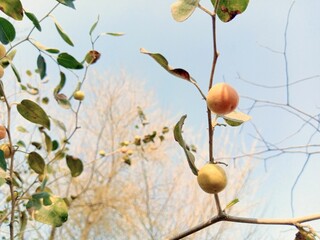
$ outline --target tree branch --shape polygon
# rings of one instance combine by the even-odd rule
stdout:
[[[215,216],[205,222],[198,225],[172,238],[169,239],[172,240],[176,240],[181,239],[190,235],[205,228],[218,222],[226,221],[229,222],[244,223],[248,224],[271,225],[283,225],[296,226],[294,227],[300,226],[301,223],[313,221],[318,220],[320,219],[320,213],[318,214],[311,215],[294,218],[274,218],[276,219],[268,218],[252,218],[232,216],[228,215],[224,212],[222,212],[222,213]]]

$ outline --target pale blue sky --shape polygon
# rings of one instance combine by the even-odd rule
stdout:
[[[66,8],[60,8],[53,13],[77,46],[73,49],[57,39],[53,24],[46,23],[39,40],[46,45],[65,49],[79,59],[83,57],[77,49],[89,49],[88,30],[99,14],[100,22],[95,32],[125,32],[125,36],[118,38],[109,37],[102,38],[95,47],[102,53],[102,59],[94,66],[99,72],[110,71],[117,74],[122,68],[138,79],[146,81],[150,90],[155,91],[161,106],[175,114],[188,114],[186,126],[202,131],[206,130],[206,108],[201,97],[193,86],[168,74],[148,56],[140,54],[139,49],[143,47],[152,52],[161,52],[173,67],[181,67],[189,71],[203,89],[207,89],[212,59],[212,47],[210,17],[197,9],[193,16],[184,23],[175,23],[170,14],[171,0],[152,1],[142,0],[97,0],[93,1],[80,0],[75,1],[76,11]],[[236,88],[241,96],[281,102],[285,101],[285,88],[268,89],[253,86],[238,79],[238,73],[243,78],[254,83],[273,86],[285,84],[285,72],[283,55],[275,53],[263,47],[267,47],[275,51],[284,52],[284,33],[287,15],[292,0],[250,1],[247,11],[228,24],[218,22],[218,46],[220,54],[215,81],[226,81]],[[297,0],[293,7],[288,29],[288,44],[289,76],[291,82],[320,74],[320,16],[318,12],[320,2],[316,0]],[[269,201],[266,217],[290,217],[290,189],[305,159],[305,155],[287,155],[268,162],[269,178],[261,187],[261,197]],[[267,140],[274,142],[281,140],[299,128],[301,122],[289,114],[274,108],[258,108],[252,114],[252,121]],[[318,183],[320,179],[318,172],[320,165],[316,154],[311,160],[298,186],[295,197],[297,215],[320,212],[318,201],[320,188]],[[319,92],[320,86],[318,77],[307,82],[293,86],[290,90],[291,102],[297,107],[313,115],[319,113],[320,97]],[[50,9],[50,5],[41,0],[27,0],[24,7],[37,14],[39,18],[44,13],[43,8]],[[293,144],[300,145],[305,144],[312,130],[307,130],[283,145]],[[251,124],[246,124],[241,132],[241,136],[249,145],[254,140],[248,135],[255,134]],[[244,111],[251,106],[252,101],[241,98],[239,108]],[[262,164],[256,174],[264,175]],[[203,5],[210,7],[210,2],[202,0]],[[274,228],[276,240],[279,228]],[[23,67],[34,68],[34,65],[26,66],[24,61]],[[35,10],[36,5],[41,6],[41,10]],[[23,62],[23,56],[17,56]],[[314,141],[319,140],[319,135]]]

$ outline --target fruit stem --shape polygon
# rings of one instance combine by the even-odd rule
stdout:
[[[216,206],[217,207],[218,215],[221,215],[223,212],[220,202],[220,200],[218,194],[216,194],[218,193],[214,194]]]

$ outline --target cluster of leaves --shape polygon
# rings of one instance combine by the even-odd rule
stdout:
[[[30,216],[37,221],[57,227],[61,226],[68,219],[68,204],[63,197],[56,196],[47,185],[49,176],[55,172],[54,163],[64,159],[66,167],[70,170],[71,177],[78,177],[84,170],[83,160],[68,153],[70,141],[75,132],[79,129],[78,122],[78,114],[82,101],[73,101],[73,94],[68,97],[62,91],[68,78],[63,69],[70,71],[84,70],[82,79],[79,77],[73,92],[80,90],[86,78],[87,69],[99,60],[101,54],[94,49],[95,42],[103,35],[119,36],[123,33],[101,33],[95,37],[94,32],[100,18],[94,23],[89,31],[92,49],[83,54],[83,61],[78,61],[73,55],[56,48],[46,47],[41,43],[31,38],[32,33],[36,30],[41,32],[43,27],[43,20],[49,17],[49,13],[40,19],[34,14],[25,10],[20,0],[5,0],[0,2],[0,10],[10,18],[0,17],[0,42],[5,46],[6,52],[0,60],[0,67],[5,69],[10,66],[15,76],[22,93],[27,93],[30,97],[23,99],[18,103],[10,103],[3,81],[4,77],[0,80],[0,96],[7,108],[6,128],[8,133],[5,144],[8,148],[9,155],[3,147],[0,151],[0,185],[8,184],[11,193],[7,199],[12,202],[10,211],[9,207],[1,213],[1,221],[10,221],[11,225],[15,222],[19,222],[21,235],[25,229],[27,224],[26,209]],[[39,80],[39,85],[48,83],[47,73],[48,59],[59,67],[60,81],[53,90],[53,97],[57,101],[49,104],[49,97],[39,97],[41,89],[25,81],[14,64],[14,59],[17,46],[24,43],[29,43],[40,52],[36,59],[36,68],[35,73]],[[44,106],[48,104],[54,108],[59,106],[73,112],[75,117],[75,129],[67,129],[64,122],[49,115],[46,111]],[[74,43],[58,22],[52,15],[52,11],[61,4],[74,9],[74,0],[57,0],[57,5],[49,12],[58,34],[64,42],[70,46],[74,46]],[[19,132],[30,136],[20,139],[16,139],[11,128],[11,115],[14,105],[18,114],[31,124],[16,127]],[[21,40],[21,36],[17,37],[14,21],[23,21],[25,16],[33,25],[28,35]],[[16,153],[23,154],[29,169],[28,174],[24,180],[19,171],[15,169],[14,159]],[[62,137],[57,137],[58,133],[52,133],[52,123],[56,126]],[[29,179],[34,173],[38,176],[32,184]],[[32,72],[28,70],[27,75],[31,78]],[[24,139],[40,139],[30,141]],[[29,187],[23,184],[30,184]],[[37,133],[38,137],[34,137]],[[11,219],[7,216],[11,215]]]
[[[140,135],[136,135],[132,140],[122,141],[119,145],[119,151],[122,155],[122,159],[125,164],[130,165],[132,164],[132,160],[135,156],[143,152],[148,148],[149,149],[156,150],[158,145],[162,143],[166,138],[166,134],[170,132],[170,128],[164,125],[161,130],[162,131],[152,130],[148,133]],[[135,125],[135,128],[143,130],[149,123],[146,116],[141,107],[138,106],[137,108],[139,123]],[[105,152],[101,150],[100,154],[102,157],[105,156]]]

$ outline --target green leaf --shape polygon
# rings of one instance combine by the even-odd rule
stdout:
[[[7,15],[12,18],[16,20],[22,20],[23,16],[23,8],[21,3],[20,0],[1,0],[0,3],[0,10],[4,12]]]
[[[41,191],[43,192],[37,192],[33,194],[32,193],[32,198],[36,200],[40,200],[41,199],[50,197],[50,193],[46,191]]]
[[[25,231],[27,226],[28,218],[26,211],[22,211],[20,214],[20,222],[19,220],[20,225],[20,229],[18,234],[19,238],[19,239],[23,239],[24,234],[24,230]]]
[[[24,11],[26,12],[25,13],[29,20],[31,20],[34,26],[40,31],[41,31],[41,27],[39,22],[35,15],[33,13],[29,12]]]
[[[28,133],[28,130],[22,126],[18,126],[16,127],[17,131],[18,131],[22,133]]]
[[[39,93],[39,89],[35,87],[28,83],[27,84],[27,92],[32,95],[37,95]]]
[[[181,78],[188,81],[192,81],[191,80],[190,74],[185,70],[180,68],[173,68],[170,66],[169,65],[167,60],[165,57],[158,53],[151,53],[146,50],[147,49],[141,48],[140,51],[141,53],[146,54],[150,56],[159,64],[166,70],[171,74],[172,74],[177,77]]]
[[[52,17],[54,21],[56,28],[59,34],[64,41],[71,46],[75,46],[74,45],[72,41],[68,35],[67,35],[59,24],[54,17]]]
[[[39,55],[37,59],[37,65],[41,80],[45,78],[46,76],[46,63],[44,57],[41,55]]]
[[[60,52],[59,49],[51,48],[45,46],[39,42],[32,40],[31,40],[32,42],[38,49],[49,52],[49,53],[56,54]]]
[[[187,115],[183,115],[174,128],[174,137],[175,139],[183,149],[187,158],[188,163],[194,175],[198,176],[198,170],[195,165],[195,158],[193,154],[190,151],[182,136],[182,128]]]
[[[39,174],[43,174],[45,169],[45,162],[43,158],[37,153],[35,152],[30,152],[28,156],[28,163],[31,169],[35,171],[35,172]]]
[[[104,32],[106,33],[101,33],[100,36],[107,35],[113,36],[116,37],[122,36],[126,33],[119,32],[115,33],[117,32]]]
[[[60,53],[57,60],[59,65],[60,65],[66,68],[71,69],[82,69],[83,67],[83,65],[79,62],[72,56],[67,53]]]
[[[54,95],[58,94],[63,88],[65,84],[66,80],[66,77],[64,73],[62,72],[60,72],[60,80],[59,84],[55,87],[54,91]]]
[[[26,99],[24,100],[22,100],[21,103],[17,104],[17,109],[21,116],[22,116],[29,121],[36,124],[39,124],[50,130],[50,121],[45,111],[36,103],[30,100]]]
[[[19,73],[17,69],[13,63],[11,62],[10,64],[11,68],[13,71],[16,77],[18,82],[21,83],[21,78]]]
[[[51,205],[45,206],[43,203],[42,205],[40,200],[30,199],[28,203],[27,204],[27,208],[31,216],[33,216],[36,221],[56,227],[60,227],[63,223],[67,221],[68,217],[68,207],[63,199],[63,198],[58,197],[51,195],[50,196]]]
[[[2,177],[0,177],[0,187],[6,183],[6,179]],[[0,216],[1,218],[2,214],[0,211]]]
[[[80,175],[83,171],[83,165],[82,161],[78,158],[76,158],[70,155],[67,155],[66,158],[67,165],[71,172],[71,176],[74,177],[76,177]]]
[[[7,165],[4,155],[4,153],[1,149],[0,152],[0,168],[4,170],[5,172],[7,169]]]
[[[244,113],[238,111],[234,111],[228,114],[223,116],[224,119],[227,124],[234,127],[239,126],[245,122],[250,120],[251,118],[252,117]]]
[[[59,127],[59,128],[65,132],[67,131],[66,128],[65,124],[61,121],[57,119],[55,119],[51,117],[52,120],[55,125]]]
[[[74,0],[57,0],[58,2],[62,4],[71,8],[75,9],[75,7],[73,3],[73,1],[76,1]]]
[[[0,97],[4,97],[5,96],[4,91],[4,86],[2,80],[0,80]]]
[[[49,102],[49,98],[47,97],[43,97],[41,101],[43,104],[47,105]]]
[[[5,45],[11,42],[15,39],[16,33],[14,26],[7,20],[1,17],[0,18],[0,41]]]
[[[20,147],[26,148],[26,144],[21,140],[20,140],[15,144]]]
[[[21,84],[20,83],[20,87],[22,91],[27,91],[27,87],[25,85]]]
[[[57,101],[60,106],[66,109],[70,109],[71,108],[71,104],[66,95],[59,93],[61,94],[56,94],[55,96],[55,100]]]
[[[45,132],[43,132],[45,137],[45,141],[46,147],[47,152],[50,153],[52,150],[52,141],[50,136]]]
[[[59,148],[59,144],[57,140],[53,140],[52,143],[52,151],[54,151],[58,149]]]
[[[220,0],[216,12],[220,20],[224,22],[228,22],[235,18],[238,14],[240,14],[245,11],[248,5],[249,1],[250,0],[232,0],[234,1],[226,0]],[[216,0],[211,0],[211,1],[214,7],[215,6]]]
[[[201,0],[179,0],[177,1],[171,5],[171,12],[174,19],[179,22],[182,22],[189,18],[197,7],[200,1]]]
[[[232,207],[239,202],[239,199],[237,198],[228,203],[224,210],[224,211],[231,208]]]
[[[98,16],[96,22],[93,24],[89,32],[89,35],[92,36],[92,34],[96,27],[99,21],[99,14]]]
[[[53,54],[57,54],[61,51],[58,49],[52,48],[48,48],[44,50],[47,51],[49,53]]]
[[[58,151],[57,151],[55,155],[54,160],[60,160],[64,158],[65,156],[65,151],[64,150],[60,150]]]
[[[38,142],[34,141],[32,141],[31,144],[32,145],[37,149],[40,150],[42,148],[42,144]]]

